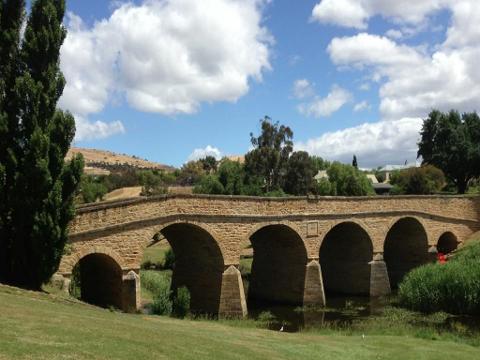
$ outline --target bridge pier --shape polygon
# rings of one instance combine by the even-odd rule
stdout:
[[[370,282],[370,296],[375,297],[387,295],[391,293],[391,288],[386,264],[383,257],[383,253],[378,253],[373,256],[373,260],[369,263],[371,267]]]
[[[122,277],[122,310],[128,313],[133,313],[140,309],[141,303],[140,276],[134,271],[132,270]]]
[[[247,314],[247,306],[241,274],[236,265],[231,265],[222,273],[222,280],[220,300],[219,311],[219,317],[245,317]]]
[[[306,266],[305,280],[304,293],[303,305],[316,305],[325,306],[326,302],[321,269],[320,262],[316,259],[312,259],[314,260],[310,260]]]
[[[438,253],[437,246],[433,245],[434,246],[430,246],[428,250],[428,257],[430,261],[435,263],[437,260]]]

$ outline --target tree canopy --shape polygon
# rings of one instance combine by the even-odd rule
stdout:
[[[421,139],[419,143],[418,157],[422,157],[424,164],[430,164],[435,166],[442,170],[448,179],[454,183],[459,193],[465,193],[468,187],[469,181],[476,177],[480,176],[480,118],[476,112],[460,114],[459,112],[453,110],[447,113],[443,113],[434,109],[424,121],[421,133]]]
[[[445,177],[442,171],[432,165],[427,165],[417,168],[412,168],[396,172],[391,175],[390,183],[395,186],[394,193],[407,194],[417,194],[422,195],[433,194],[442,190],[445,185]]]
[[[283,185],[283,180],[286,173],[288,160],[290,155],[293,150],[293,131],[288,127],[277,123],[272,123],[270,117],[266,116],[261,121],[261,134],[256,138],[252,132],[250,135],[251,139],[251,143],[254,149],[246,154],[245,159],[245,170],[248,183],[261,181],[265,193],[272,191],[281,189]]]
[[[64,159],[75,133],[75,124],[72,115],[57,109],[56,105],[66,83],[59,68],[59,51],[66,35],[62,22],[65,10],[65,2],[60,0],[35,0],[32,4],[23,39],[20,39],[26,4],[23,0],[2,0],[0,4],[0,221],[0,282],[37,290],[57,270],[67,238],[67,226],[74,214],[73,200],[81,177],[83,162],[81,157],[76,157],[65,165]]]

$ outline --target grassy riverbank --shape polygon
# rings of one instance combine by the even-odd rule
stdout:
[[[476,233],[466,245],[457,251],[447,263],[443,264],[436,263],[425,265],[411,271],[399,286],[399,299],[402,305],[413,310],[429,313],[440,311],[446,311],[455,314],[463,314],[480,315],[480,236]]]
[[[236,322],[227,322],[180,320],[165,317],[125,314],[101,309],[64,297],[31,292],[0,286],[0,359],[32,358],[39,359],[58,359],[62,358],[81,359],[224,359],[290,359],[294,358],[313,359],[436,359],[440,358],[459,359],[479,359],[480,348],[439,336],[435,341],[430,338],[413,337],[414,334],[384,335],[367,332],[364,337],[360,332],[328,329],[323,332],[308,332],[291,334],[238,326],[234,326]]]

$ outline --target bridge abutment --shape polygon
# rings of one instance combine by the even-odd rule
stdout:
[[[384,296],[390,294],[391,290],[389,278],[386,264],[383,258],[383,254],[378,253],[373,256],[373,260],[369,263],[371,267],[370,284],[370,296],[373,297]]]
[[[306,266],[305,281],[304,294],[303,305],[316,305],[325,306],[326,302],[324,289],[321,268],[320,264],[318,260],[314,259],[315,260],[310,260]]]
[[[220,299],[219,314],[220,317],[245,317],[247,314],[247,306],[241,273],[236,266],[231,265],[222,273],[222,282]]]

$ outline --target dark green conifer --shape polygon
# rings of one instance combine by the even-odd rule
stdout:
[[[79,156],[65,165],[64,158],[75,134],[75,123],[71,114],[57,109],[56,104],[64,89],[65,81],[59,67],[60,48],[66,36],[66,31],[62,24],[65,8],[65,0],[34,0],[22,40],[20,36],[25,4],[23,0],[0,0],[0,55],[1,90],[0,95],[0,191],[2,198],[0,209],[0,282],[37,290],[57,270],[67,238],[67,227],[74,214],[73,200],[79,183],[84,161]]]

